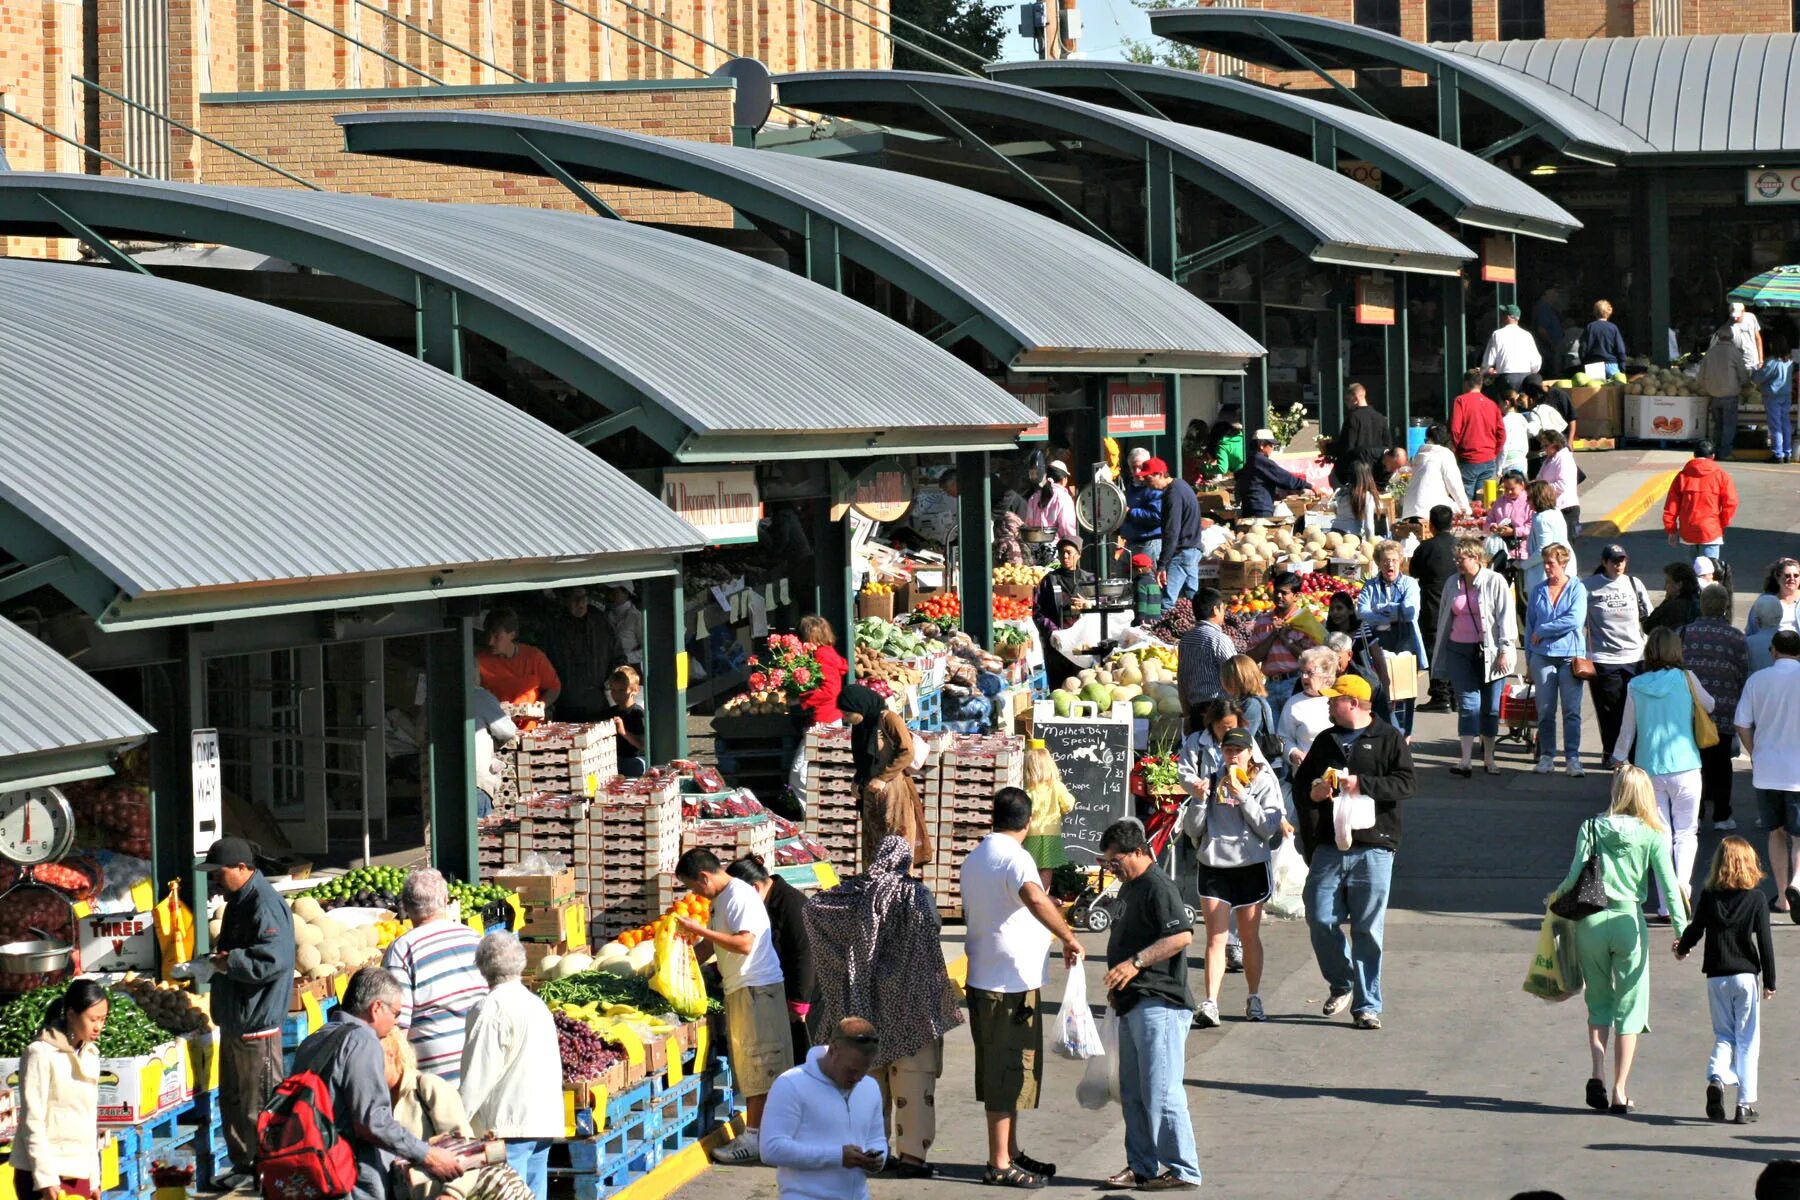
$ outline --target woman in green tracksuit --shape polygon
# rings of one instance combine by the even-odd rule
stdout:
[[[1550,903],[1573,887],[1589,855],[1597,854],[1608,907],[1575,923],[1576,949],[1584,975],[1592,1072],[1585,1098],[1590,1107],[1623,1115],[1634,1108],[1627,1089],[1639,1034],[1648,1029],[1649,993],[1647,928],[1641,906],[1652,871],[1670,901],[1672,924],[1678,937],[1689,918],[1682,889],[1676,886],[1668,832],[1660,816],[1648,774],[1627,764],[1615,773],[1609,812],[1582,824],[1569,873],[1547,899]],[[1607,1041],[1614,1030],[1617,1034],[1613,1084],[1609,1094],[1604,1079]]]

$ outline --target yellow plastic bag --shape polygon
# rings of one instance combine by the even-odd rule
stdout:
[[[153,908],[154,927],[161,955],[161,973],[164,980],[173,981],[172,971],[175,965],[192,960],[196,947],[196,932],[192,911],[180,900],[177,882],[172,880],[168,883],[167,896]]]
[[[1560,1002],[1578,995],[1583,988],[1578,973],[1574,979],[1565,978],[1565,966],[1579,972],[1572,960],[1574,932],[1568,922],[1546,911],[1540,930],[1536,951],[1522,990],[1547,1001]]]
[[[650,983],[651,988],[668,999],[680,1017],[691,1019],[706,1015],[707,1001],[698,961],[690,944],[677,933],[674,921],[666,917],[656,923],[654,940],[656,964]]]

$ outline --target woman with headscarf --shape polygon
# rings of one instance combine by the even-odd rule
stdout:
[[[851,729],[853,781],[862,809],[862,862],[873,862],[876,849],[889,834],[905,837],[915,861],[923,865],[931,860],[933,846],[925,825],[923,806],[914,780],[907,772],[915,753],[911,731],[880,695],[863,686],[851,684],[844,687],[837,703]]]
[[[816,998],[808,1018],[813,1031],[830,1031],[845,1017],[860,1016],[872,1021],[881,1038],[870,1072],[881,1085],[897,1173],[902,1178],[931,1178],[934,1171],[924,1162],[935,1137],[935,1083],[942,1070],[944,1033],[963,1022],[940,947],[940,923],[934,899],[924,884],[910,876],[914,856],[905,838],[889,836],[879,842],[866,870],[809,899],[803,913],[816,971]]]

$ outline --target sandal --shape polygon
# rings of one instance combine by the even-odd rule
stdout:
[[[999,1169],[990,1166],[985,1169],[982,1182],[989,1186],[999,1186],[1029,1190],[1042,1189],[1047,1182],[1043,1177],[1024,1170],[1016,1164],[1010,1164],[1007,1168]]]
[[[1604,1081],[1598,1078],[1591,1078],[1587,1081],[1586,1090],[1586,1102],[1589,1107],[1598,1111],[1607,1111],[1609,1104],[1609,1096]]]

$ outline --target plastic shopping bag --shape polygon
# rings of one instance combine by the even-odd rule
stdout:
[[[1101,1029],[1100,1037],[1101,1051],[1087,1060],[1086,1070],[1077,1087],[1077,1101],[1084,1109],[1095,1110],[1105,1107],[1109,1102],[1120,1103],[1119,1078],[1119,1018],[1117,1012],[1109,1010]]]
[[[1335,841],[1340,851],[1348,852],[1352,845],[1351,833],[1356,830],[1370,828],[1375,824],[1375,812],[1373,799],[1360,791],[1354,794],[1347,794],[1340,791],[1332,797],[1332,810]]]
[[[1567,942],[1572,953],[1574,938],[1569,923],[1546,911],[1532,963],[1522,989],[1530,994],[1551,1002],[1561,1002],[1578,994],[1582,987],[1579,979],[1572,985],[1563,975],[1558,949],[1558,941]]]
[[[1090,1010],[1085,973],[1080,963],[1070,971],[1059,1014],[1057,1037],[1054,1047],[1055,1052],[1066,1058],[1084,1060],[1106,1054],[1098,1027]]]
[[[1303,894],[1308,868],[1294,837],[1284,837],[1274,850],[1272,865],[1274,883],[1273,894],[1265,906],[1265,912],[1280,918],[1298,917],[1304,910]]]
[[[192,911],[180,900],[177,881],[170,880],[166,897],[154,906],[153,921],[163,967],[163,979],[168,980],[174,978],[168,973],[178,964],[185,963],[194,957],[196,946],[196,933]]]

